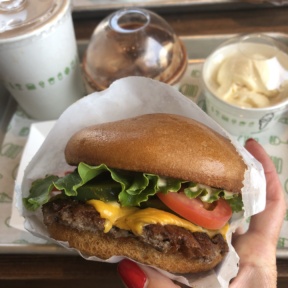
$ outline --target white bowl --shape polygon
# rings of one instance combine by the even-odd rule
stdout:
[[[287,48],[283,44],[268,36],[263,34],[250,34],[235,37],[221,45],[205,60],[202,72],[202,79],[204,92],[206,100],[206,105],[207,113],[226,130],[234,135],[249,135],[269,130],[273,127],[284,112],[288,110],[288,55]]]

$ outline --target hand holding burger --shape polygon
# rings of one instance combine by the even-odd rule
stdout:
[[[249,139],[246,143],[245,148],[258,160],[263,164],[267,183],[267,204],[266,208],[262,213],[252,216],[249,230],[243,234],[238,234],[233,238],[234,246],[240,257],[240,269],[238,274],[229,287],[233,288],[248,287],[277,287],[276,250],[277,242],[286,210],[284,193],[275,168],[273,163],[265,151],[256,141]],[[144,287],[149,288],[165,287],[170,288],[175,288],[179,286],[152,268],[139,265],[129,260],[124,260],[118,264],[118,272],[123,282],[127,288],[134,287],[140,288]]]
[[[104,259],[119,255],[175,273],[193,273],[210,270],[220,263],[228,250],[226,234],[233,211],[238,212],[243,208],[241,193],[246,165],[230,141],[204,125],[192,119],[170,114],[149,114],[132,118],[91,126],[79,131],[70,138],[65,149],[66,162],[76,169],[63,176],[47,174],[45,178],[36,180],[32,185],[29,196],[23,199],[26,209],[31,210],[42,209],[44,222],[51,237],[57,240],[69,242],[69,246],[75,248],[85,255],[95,256]]]

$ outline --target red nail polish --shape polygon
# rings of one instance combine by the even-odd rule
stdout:
[[[117,270],[123,282],[126,286],[128,288],[143,288],[145,284],[147,278],[145,274],[136,263],[127,259],[123,259],[118,265]]]
[[[257,141],[253,138],[248,138],[246,141],[246,143],[251,142],[255,142]]]

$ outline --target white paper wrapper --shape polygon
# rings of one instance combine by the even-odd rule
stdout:
[[[157,81],[141,77],[128,77],[115,82],[105,91],[97,92],[83,98],[68,108],[60,117],[48,135],[43,144],[29,164],[25,171],[21,189],[17,190],[18,205],[25,219],[25,228],[32,233],[40,237],[49,238],[46,228],[42,223],[41,211],[31,212],[25,210],[22,206],[21,197],[28,197],[31,182],[48,174],[63,174],[63,171],[71,170],[65,161],[63,150],[68,140],[75,132],[84,127],[98,123],[123,119],[143,114],[160,112],[177,114],[196,119],[230,139],[243,158],[248,168],[245,173],[244,186],[242,191],[245,213],[233,218],[227,237],[229,243],[233,232],[248,217],[261,211],[265,208],[266,191],[265,180],[262,165],[257,161],[241,146],[234,140],[216,123],[195,104],[180,93],[175,88]],[[215,269],[206,273],[187,275],[175,275],[162,271],[160,271],[173,279],[192,287],[228,287],[230,281],[238,272],[238,263],[239,259],[230,243],[230,250],[222,263]],[[105,262],[119,262],[122,257],[112,257]],[[81,255],[89,260],[104,261],[96,257],[88,257]],[[68,243],[58,243],[66,247]]]

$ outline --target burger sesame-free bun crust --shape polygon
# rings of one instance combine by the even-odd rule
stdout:
[[[169,114],[148,114],[114,122],[109,122],[91,126],[80,131],[73,135],[67,144],[65,151],[66,162],[71,165],[77,165],[82,161],[90,165],[98,165],[103,163],[112,168],[151,173],[163,176],[186,180],[224,189],[237,193],[241,193],[246,166],[239,154],[229,140],[202,124],[192,119],[177,115]]]
[[[134,238],[116,238],[110,237],[102,232],[97,233],[97,232],[80,231],[57,223],[53,223],[47,227],[51,237],[60,241],[67,241],[70,247],[75,248],[86,256],[95,256],[104,260],[117,255],[127,257],[144,264],[152,265],[172,273],[194,273],[206,271],[213,269],[223,259],[224,255],[219,253],[216,249],[212,260],[206,261],[202,258],[194,259],[193,260],[183,257],[182,253],[166,254],[158,251],[152,247],[141,242]]]

